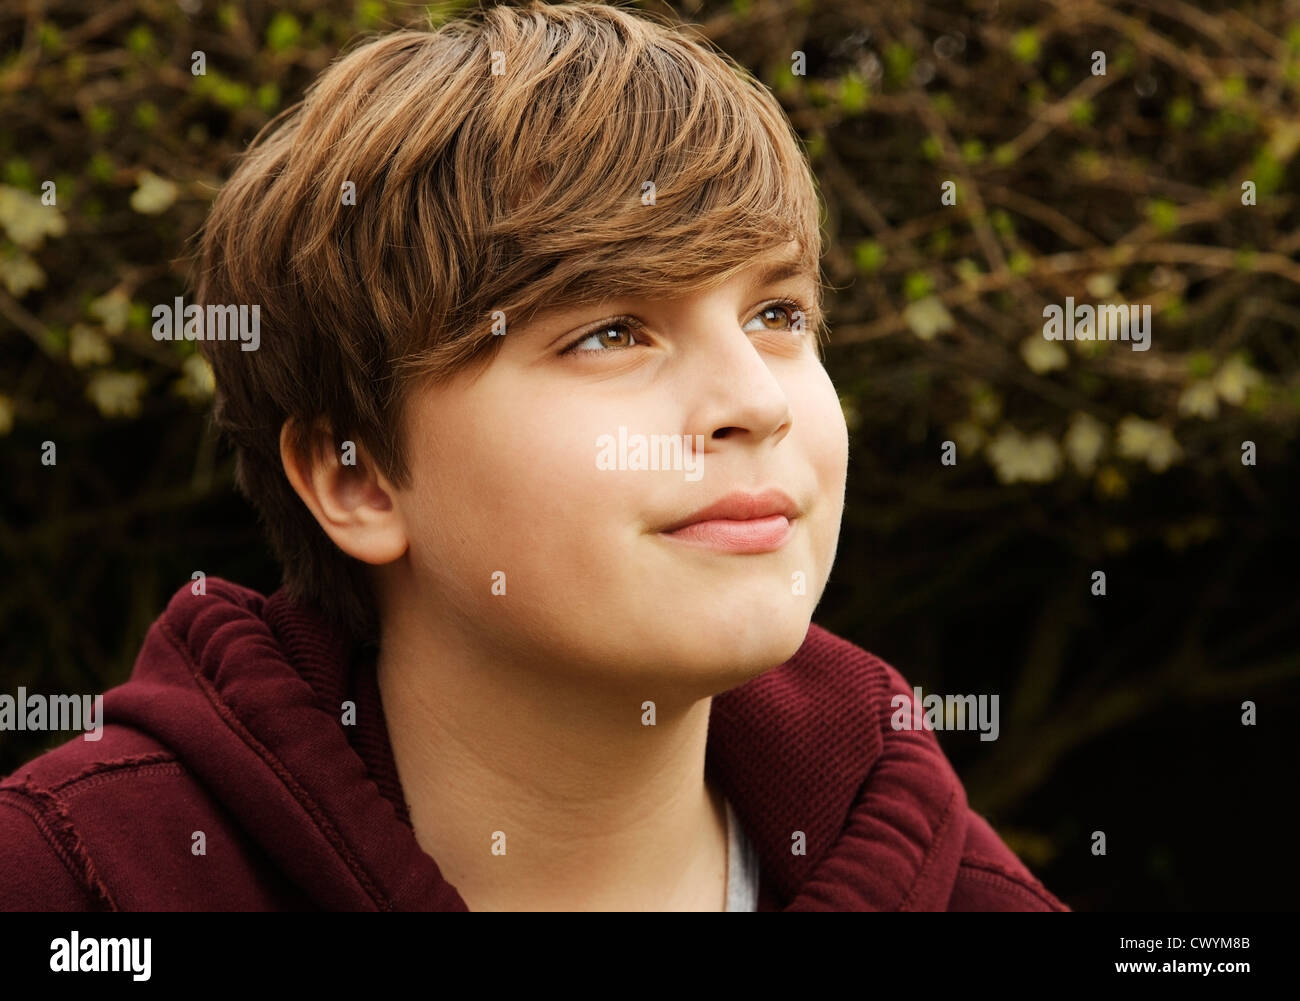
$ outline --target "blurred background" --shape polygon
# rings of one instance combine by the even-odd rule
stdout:
[[[1300,414],[1300,2],[870,2],[862,0],[742,0],[631,5],[688,20],[772,87],[806,143],[828,213],[829,367],[851,428],[849,499],[836,567],[815,620],[887,660],[928,693],[1000,693],[1001,735],[989,744],[970,731],[939,734],[973,803],[1052,890],[1078,910],[1292,909],[1300,882],[1291,809],[1300,757],[1292,733],[1300,708],[1300,484],[1296,437]],[[189,342],[154,342],[149,309],[188,292],[190,242],[238,152],[342,50],[368,33],[446,20],[465,5],[283,0],[272,4],[118,0],[102,4],[8,0],[0,17],[0,692],[98,692],[126,680],[147,627],[195,568],[269,592],[279,577],[250,507],[233,489],[233,458],[205,425],[212,376]],[[1152,346],[1044,340],[1043,307],[1074,302],[1150,304]],[[66,734],[0,733],[0,775],[67,738]],[[44,441],[57,442],[57,466],[41,465]],[[1241,724],[1245,700],[1257,704],[1258,725]],[[1091,854],[1095,830],[1107,834],[1106,857]],[[1092,594],[1096,570],[1106,573],[1106,595]]]

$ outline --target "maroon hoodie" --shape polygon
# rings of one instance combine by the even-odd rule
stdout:
[[[348,647],[328,622],[277,592],[270,597],[209,577],[204,596],[182,587],[149,631],[129,682],[104,694],[101,740],[75,738],[27,763],[0,784],[0,906],[8,910],[467,910],[465,903],[416,841],[391,753],[372,660],[344,655]],[[912,695],[912,686],[879,658],[813,624],[791,661],[713,699],[705,766],[733,807],[761,862],[759,910],[1069,910],[1038,881],[970,806],[932,731],[893,730],[891,695]],[[344,701],[355,702],[355,726],[342,723]],[[806,854],[792,854],[794,831],[805,833]]]

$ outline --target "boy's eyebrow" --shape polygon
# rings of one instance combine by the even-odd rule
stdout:
[[[793,258],[773,263],[757,274],[751,281],[751,287],[771,284],[792,277],[812,277],[808,272],[806,262]]]
[[[805,262],[797,258],[789,258],[774,262],[755,274],[748,282],[749,289],[772,284],[793,277],[804,277],[816,283],[816,276],[809,271]],[[560,304],[540,310],[524,327],[525,334],[547,327],[572,314],[585,311],[590,307],[582,301],[577,302]]]

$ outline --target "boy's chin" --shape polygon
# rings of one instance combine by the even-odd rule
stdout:
[[[729,660],[739,669],[752,676],[781,665],[793,657],[802,645],[808,631],[810,620],[807,615],[797,614],[792,610],[779,618],[770,618],[752,631],[748,636],[736,638],[731,644]]]
[[[800,609],[791,608],[778,615],[748,615],[741,617],[711,616],[707,608],[689,621],[666,625],[655,646],[668,654],[666,662],[677,665],[676,670],[699,679],[710,678],[709,685],[720,692],[787,662],[800,648],[809,628],[810,618]]]

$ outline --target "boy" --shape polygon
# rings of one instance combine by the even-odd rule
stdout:
[[[755,910],[1065,910],[974,812],[931,731],[895,728],[893,697],[912,688],[890,665],[810,623],[834,562],[844,502],[849,438],[836,393],[821,362],[820,217],[814,181],[782,110],[760,84],[686,32],[612,6],[535,6],[483,10],[433,32],[397,31],[348,53],[256,139],[214,205],[199,248],[198,305],[260,308],[258,346],[204,334],[218,389],[216,419],[237,449],[239,486],[257,504],[284,570],[284,587],[269,598],[213,577],[182,586],[149,633],[130,682],[104,695],[102,740],[72,741],[24,766],[0,786],[0,904],[9,908],[116,909]]]

